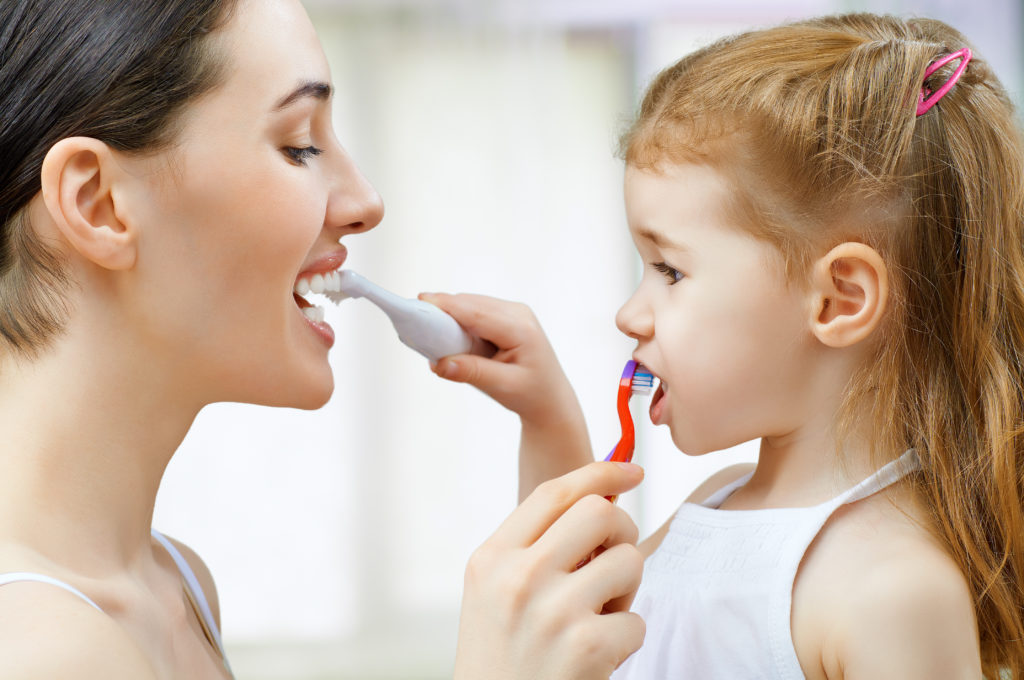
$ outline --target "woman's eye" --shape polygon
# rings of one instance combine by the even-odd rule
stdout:
[[[303,166],[307,164],[308,159],[318,156],[323,153],[322,149],[312,146],[304,147],[284,147],[282,151],[295,163]]]
[[[666,277],[669,281],[669,285],[673,285],[683,279],[684,275],[674,268],[664,262],[652,263],[652,267]]]

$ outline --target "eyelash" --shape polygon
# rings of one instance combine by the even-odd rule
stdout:
[[[297,164],[305,166],[310,158],[318,156],[323,153],[322,149],[314,146],[307,146],[305,147],[284,147],[283,151],[291,160]]]
[[[669,285],[674,285],[684,278],[683,274],[674,268],[664,262],[654,262],[651,266],[657,271],[666,276],[669,280]]]

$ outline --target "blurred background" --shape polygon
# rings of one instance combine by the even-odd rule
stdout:
[[[1019,101],[1024,83],[1023,12],[1019,0],[565,0],[305,0],[333,68],[338,135],[384,198],[388,211],[381,227],[347,241],[351,268],[406,297],[422,291],[477,292],[526,302],[536,311],[580,396],[595,449],[602,456],[619,437],[614,401],[619,373],[633,346],[614,326],[614,315],[640,276],[624,222],[616,141],[653,74],[685,53],[727,33],[827,13],[861,10],[939,17],[964,31]],[[315,413],[221,403],[204,411],[170,467],[157,507],[156,527],[191,544],[208,562],[218,582],[225,639],[239,680],[450,679],[464,564],[516,504],[517,419],[469,387],[444,383],[429,372],[426,361],[400,344],[383,314],[363,300],[326,311],[339,336],[332,357],[337,386],[332,402]],[[637,460],[648,470],[645,484],[621,499],[647,536],[709,472],[736,461],[755,459],[756,442],[698,459],[676,452],[665,429],[654,430],[639,413]]]

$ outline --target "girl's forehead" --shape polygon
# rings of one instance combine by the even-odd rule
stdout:
[[[693,221],[716,224],[724,221],[731,194],[729,182],[721,172],[706,164],[685,163],[668,165],[664,164],[650,170],[627,166],[625,176],[625,199],[627,213],[631,226],[657,232],[665,228],[656,226],[677,223],[681,221]]]

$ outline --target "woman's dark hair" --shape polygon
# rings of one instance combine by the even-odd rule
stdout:
[[[177,133],[176,121],[187,104],[219,84],[222,67],[205,37],[225,22],[236,0],[0,0],[0,340],[19,353],[33,355],[62,328],[66,315],[64,293],[69,281],[60,257],[39,241],[27,218],[27,205],[40,190],[40,168],[49,149],[61,139],[81,135],[95,138],[122,152],[150,152],[173,143]]]

